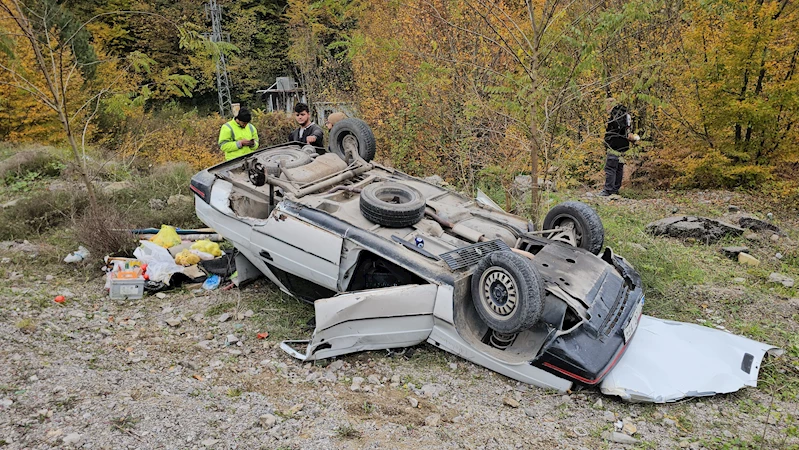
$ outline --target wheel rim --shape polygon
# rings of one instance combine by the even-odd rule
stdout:
[[[496,318],[503,319],[513,314],[517,308],[519,296],[518,288],[514,279],[505,269],[498,267],[493,267],[484,272],[480,280],[480,299],[484,306],[487,312]]]
[[[407,193],[401,191],[385,189],[386,190],[378,190],[375,196],[382,202],[390,204],[404,204],[408,203],[412,200]]]
[[[582,244],[583,231],[578,222],[567,216],[564,217],[560,216],[553,219],[553,228],[560,228],[569,229],[573,230],[576,244],[578,247]]]

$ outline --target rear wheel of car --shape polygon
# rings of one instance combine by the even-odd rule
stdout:
[[[601,220],[595,210],[588,205],[581,202],[571,201],[559,204],[552,208],[547,214],[543,223],[543,229],[548,230],[559,228],[573,229],[576,246],[589,251],[594,254],[599,254],[602,249],[604,241],[604,229]]]
[[[386,227],[395,228],[407,227],[415,224],[423,218],[425,210],[425,201],[423,195],[416,189],[399,183],[383,182],[368,185],[360,192],[360,210],[364,217],[370,221]]]
[[[532,327],[540,318],[543,311],[544,287],[539,271],[525,257],[509,251],[496,251],[484,256],[479,263],[471,279],[472,300],[479,315],[490,328],[500,333],[513,334]]]
[[[268,174],[274,176],[280,176],[280,163],[282,162],[285,168],[292,168],[301,166],[309,163],[313,160],[310,155],[304,151],[290,148],[281,148],[268,151],[261,155],[259,159],[261,160]]]
[[[368,162],[374,158],[376,150],[376,145],[374,136],[370,128],[366,122],[356,118],[348,118],[337,122],[331,131],[329,147],[331,152],[336,154],[348,163],[352,162],[351,158],[347,158],[347,152],[353,153],[357,152],[361,158]]]

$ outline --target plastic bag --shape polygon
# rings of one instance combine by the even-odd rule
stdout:
[[[207,278],[205,282],[203,283],[202,288],[206,290],[213,290],[217,288],[220,284],[221,282],[221,278],[217,275],[211,275],[211,276]]]
[[[78,250],[74,252],[69,254],[64,258],[64,262],[71,263],[79,262],[88,257],[90,253],[85,247],[79,246]]]
[[[181,240],[177,233],[175,228],[171,226],[167,225],[162,225],[160,231],[153,237],[149,240],[164,248],[169,248],[173,246],[181,244]]]
[[[134,250],[134,256],[141,261],[147,264],[147,271],[150,281],[157,282],[162,282],[168,285],[172,274],[177,273],[183,273],[184,267],[176,264],[168,250],[152,242],[141,240],[141,246]]]
[[[200,261],[200,257],[189,250],[185,249],[179,253],[175,257],[175,263],[183,266],[187,266],[196,264]]]
[[[218,244],[209,240],[199,240],[194,243],[191,247],[193,249],[208,253],[215,257],[219,257],[223,254]]]

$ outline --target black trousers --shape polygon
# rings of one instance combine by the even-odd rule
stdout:
[[[607,157],[604,170],[605,170],[606,178],[604,187],[604,191],[610,194],[614,194],[618,193],[622,183],[624,167],[624,163],[619,160],[619,156],[608,154]]]

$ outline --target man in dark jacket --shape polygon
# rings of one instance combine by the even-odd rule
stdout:
[[[295,119],[300,127],[289,134],[289,141],[306,143],[318,147],[323,147],[324,130],[320,127],[310,120],[310,115],[308,105],[304,103],[297,103],[294,108],[295,114]]]
[[[626,107],[618,103],[612,98],[606,98],[605,103],[606,111],[609,116],[604,141],[607,152],[605,167],[606,178],[603,190],[597,195],[606,196],[617,194],[622,183],[624,167],[624,154],[630,147],[630,142],[635,143],[641,139],[638,135],[631,133],[631,118]]]

